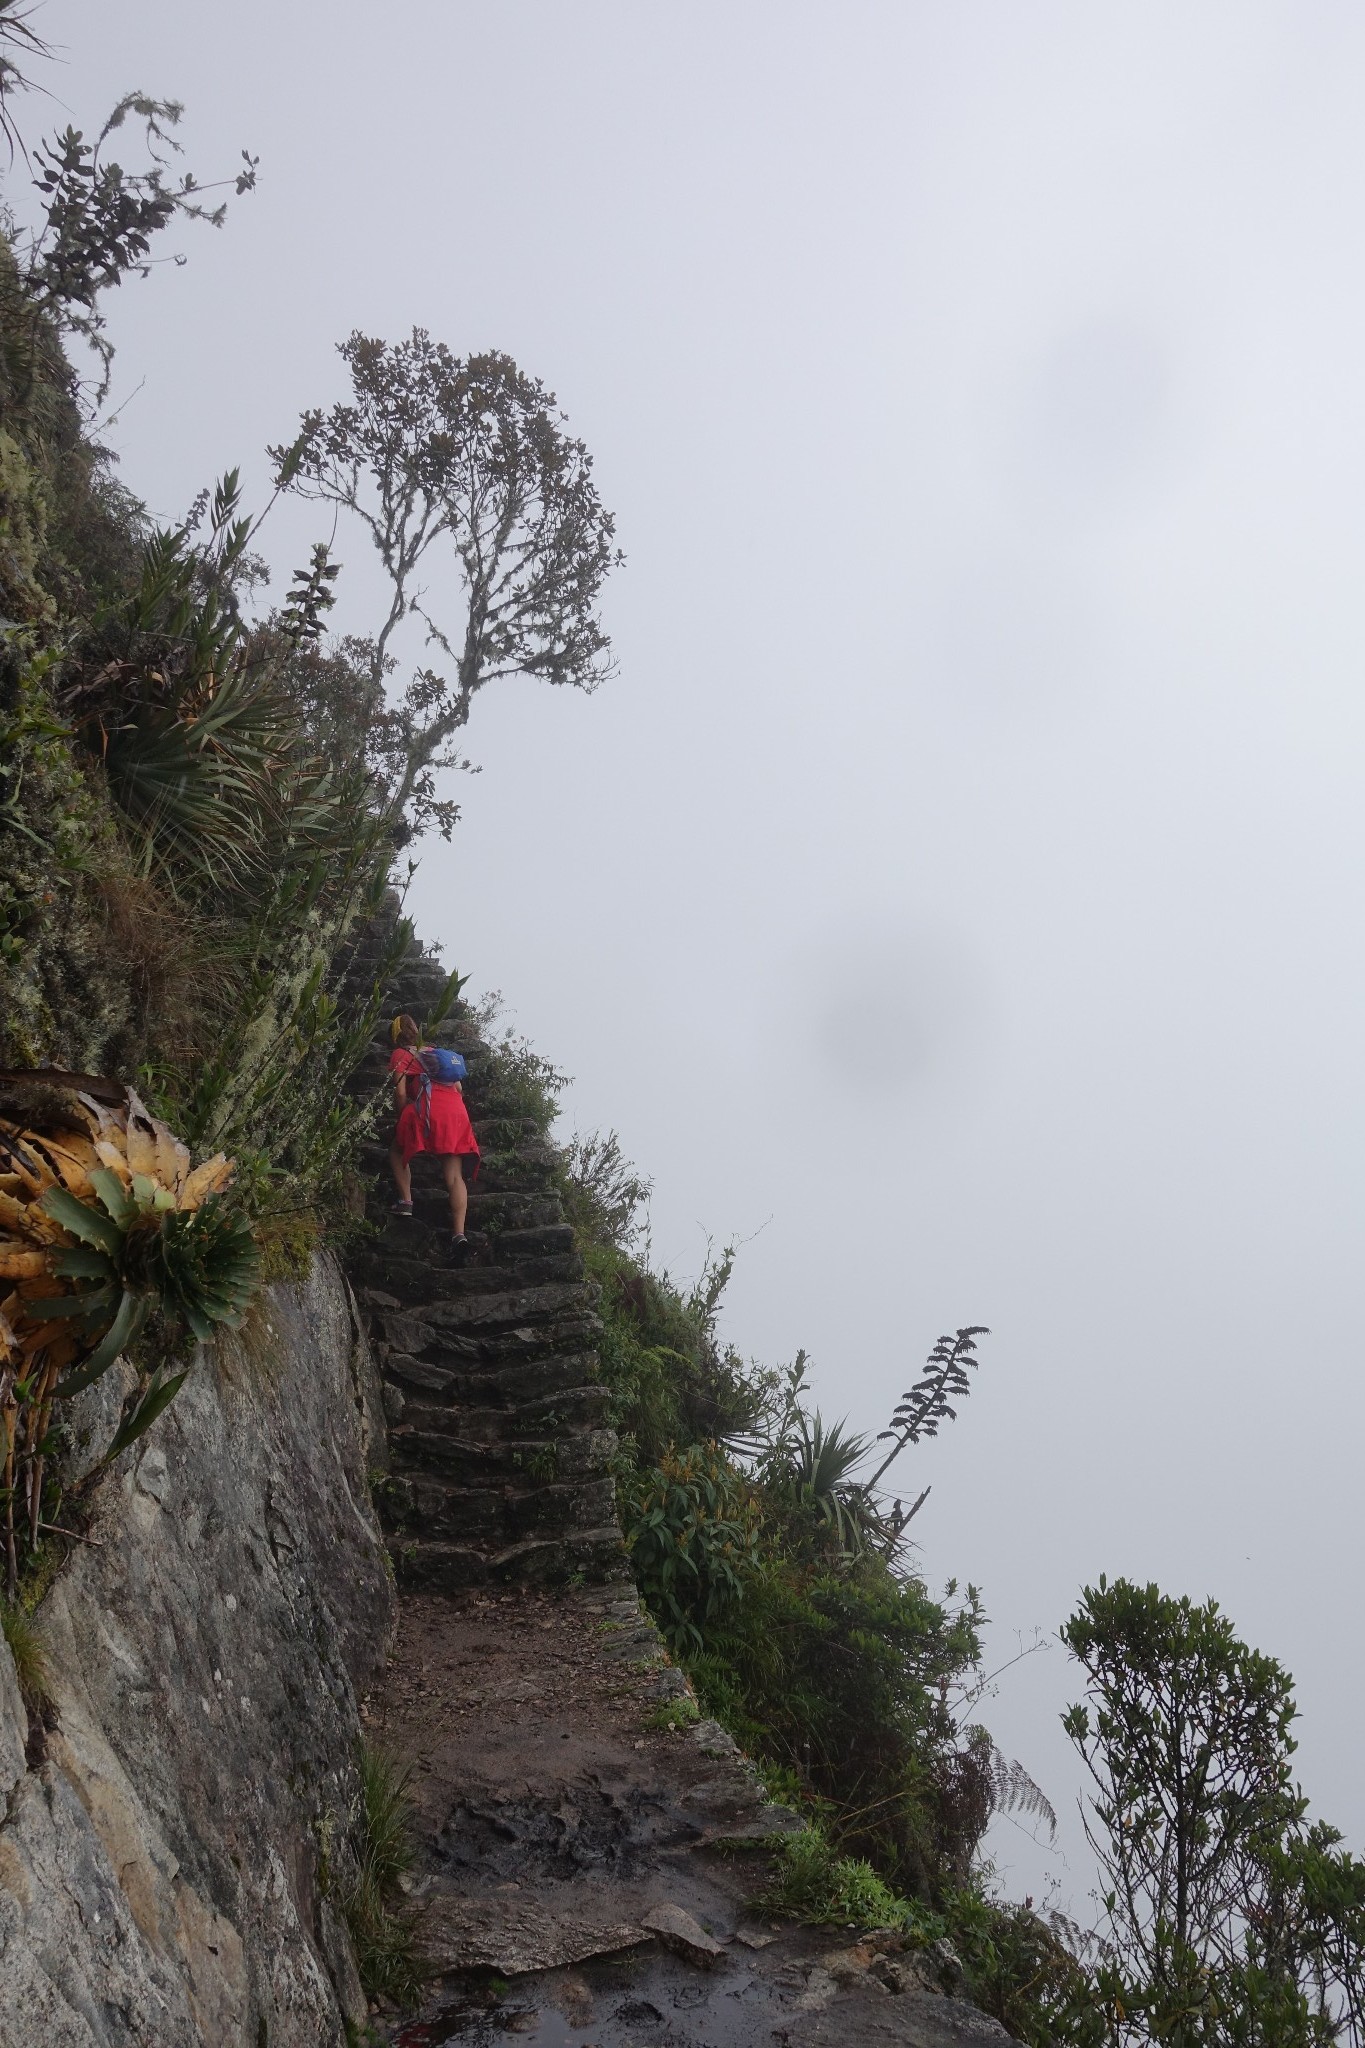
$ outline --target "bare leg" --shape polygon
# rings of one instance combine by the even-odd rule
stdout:
[[[463,1174],[461,1158],[456,1153],[442,1157],[442,1168],[450,1200],[453,1236],[459,1237],[464,1235],[468,1198],[468,1192]]]
[[[391,1169],[400,1200],[409,1204],[412,1200],[410,1163],[405,1160],[396,1142],[391,1147],[389,1156]]]

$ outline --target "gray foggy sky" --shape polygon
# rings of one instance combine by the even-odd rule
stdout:
[[[1360,1389],[1362,553],[1365,549],[1365,16],[1344,5],[704,5],[237,2],[234,6],[48,0],[38,24],[71,52],[52,89],[86,127],[129,85],[184,98],[189,159],[202,176],[258,151],[261,183],[220,234],[183,231],[189,265],[118,294],[120,447],[127,481],[167,516],[234,461],[260,496],[264,446],[343,388],[332,344],[355,326],[395,339],[419,322],[457,350],[500,346],[549,383],[591,448],[629,560],[605,599],[621,673],[594,698],[512,686],[478,704],[455,846],[431,845],[412,898],[422,926],[573,1077],[568,1124],[612,1126],[655,1183],[655,1247],[674,1268],[696,1271],[707,1233],[746,1236],[727,1324],[740,1346],[773,1362],[810,1349],[822,1405],[876,1429],[942,1328],[990,1323],[979,1384],[954,1429],[899,1470],[906,1491],[934,1482],[918,1527],[927,1576],[982,1584],[1001,1662],[1020,1631],[1056,1631],[1084,1579],[1123,1572],[1222,1600],[1244,1632],[1298,1676],[1304,1781],[1319,1807],[1365,1845],[1353,1704],[1365,1679],[1355,1610]],[[1075,1684],[1057,1647],[1010,1672],[984,1718],[1063,1807],[1078,1779],[1056,1717]],[[1068,1814],[1063,1861],[998,1828],[1006,1883],[1035,1888],[1050,1870],[1082,1911],[1087,1870]],[[261,536],[280,587],[323,525],[308,506],[277,515]],[[341,533],[345,624],[364,629],[379,595],[358,534]]]

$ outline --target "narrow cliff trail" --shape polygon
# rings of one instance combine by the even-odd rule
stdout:
[[[615,1588],[447,1595],[423,1590],[403,1597],[387,1675],[365,1708],[371,1735],[411,1768],[418,1854],[410,1885],[420,1944],[434,1978],[420,2011],[392,2021],[387,2038],[397,2048],[524,2039],[552,2048],[769,2048],[844,2048],[857,2042],[931,2048],[1008,2039],[992,2019],[941,1992],[894,1934],[859,1937],[847,1930],[802,1928],[770,1917],[753,1903],[767,1877],[771,1844],[796,1818],[766,1802],[755,1774],[717,1723],[695,1719],[695,1704],[634,1599]]]
[[[534,1123],[505,1114],[488,1050],[465,1024],[435,1033],[467,1055],[467,1099],[485,1158],[469,1210],[470,1256],[452,1265],[446,1199],[430,1161],[415,1162],[413,1218],[392,1217],[383,1145],[370,1148],[372,1233],[347,1262],[382,1383],[389,1467],[376,1482],[400,1599],[386,1672],[363,1709],[373,1739],[410,1768],[417,1845],[410,1895],[432,1991],[419,2013],[375,2015],[395,2048],[522,2038],[558,2048],[741,2048],[748,2043],[824,2048],[861,2041],[929,2048],[1009,2037],[979,2011],[948,1996],[891,1934],[866,1938],[772,1921],[756,1910],[775,1840],[800,1822],[768,1801],[753,1767],[698,1706],[637,1598],[615,1513],[607,1403],[594,1352],[599,1323],[556,1191],[554,1157]],[[414,948],[392,988],[390,1007],[430,1015],[445,980],[438,966]]]

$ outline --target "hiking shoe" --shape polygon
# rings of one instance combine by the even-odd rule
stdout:
[[[411,1202],[395,1201],[390,1207],[389,1213],[393,1215],[411,1218],[413,1211],[413,1206]]]

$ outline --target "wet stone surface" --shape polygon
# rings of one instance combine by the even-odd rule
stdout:
[[[412,1765],[419,1852],[411,1890],[434,1983],[422,2010],[387,2022],[396,2048],[530,2041],[552,2048],[734,2048],[841,2048],[864,2041],[930,2048],[1007,2039],[995,2023],[943,1994],[895,1935],[865,1937],[774,1922],[752,1909],[768,1873],[767,1845],[796,1818],[767,1804],[753,1771],[716,1724],[700,1721],[681,1674],[662,1661],[661,1645],[632,1593],[611,1589],[405,1597],[387,1677],[365,1709],[371,1734]]]

